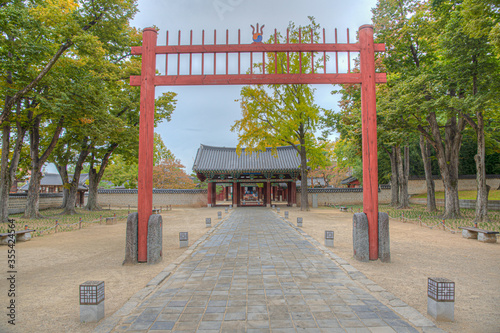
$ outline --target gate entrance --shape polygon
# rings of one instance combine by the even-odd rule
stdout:
[[[203,32],[201,45],[193,45],[192,31],[189,45],[180,45],[181,35],[179,30],[178,45],[168,45],[169,36],[167,31],[167,45],[157,45],[157,30],[150,28],[143,29],[143,46],[132,48],[132,55],[142,55],[141,76],[131,76],[129,84],[141,87],[140,108],[138,197],[138,262],[147,262],[147,243],[148,221],[152,211],[153,188],[152,187],[155,86],[193,85],[247,85],[270,84],[361,84],[363,173],[363,211],[367,215],[369,226],[369,260],[378,260],[378,177],[376,111],[376,98],[375,83],[386,83],[386,73],[375,73],[375,63],[374,52],[385,52],[385,44],[373,44],[373,25],[364,25],[359,28],[359,43],[337,43],[337,33],[335,29],[335,43],[326,43],[323,29],[323,43],[307,43],[302,43],[302,33],[299,28],[299,43],[291,43],[287,31],[287,43],[277,44],[277,34],[275,29],[273,44],[262,44],[258,33],[254,33],[254,44],[241,44],[240,32],[238,30],[238,44],[230,44],[227,30],[225,44],[216,44],[217,33],[214,32],[214,45],[204,45],[205,37]],[[313,60],[315,53],[323,54],[325,63],[322,69],[314,68],[314,60],[311,61],[311,71],[307,73],[290,73],[290,53],[299,53],[300,67],[302,72],[302,55],[310,52]],[[279,74],[277,68],[274,73],[266,73],[266,54],[277,59],[278,53],[287,54],[286,70]],[[156,75],[156,55],[166,54],[166,75]],[[360,73],[350,72],[350,52],[360,53]],[[339,73],[338,67],[338,53],[348,53],[348,73]],[[335,73],[327,73],[326,60],[326,53],[335,53],[336,69]],[[237,54],[238,66],[237,74],[229,74],[229,54]],[[168,64],[169,56],[177,56],[177,70],[175,75],[168,75]],[[181,55],[189,55],[189,74],[180,74]],[[201,54],[201,74],[193,74],[193,55]],[[224,74],[217,74],[217,55],[223,54],[226,58]],[[248,54],[250,58],[250,73],[241,70],[241,54]],[[261,54],[262,67],[259,73],[254,73],[253,58],[254,54]],[[206,54],[213,56],[213,64],[206,64],[205,59]],[[214,74],[205,74],[205,65],[211,66]]]

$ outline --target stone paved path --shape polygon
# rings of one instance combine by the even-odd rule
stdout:
[[[113,332],[300,332],[419,332],[388,307],[384,305],[349,277],[336,263],[326,256],[289,225],[269,209],[241,208],[233,211],[230,217],[213,233],[211,237],[182,262],[171,276],[131,314],[127,316],[114,328]]]

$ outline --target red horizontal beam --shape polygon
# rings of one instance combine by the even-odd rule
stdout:
[[[253,74],[231,75],[171,75],[155,76],[154,81],[154,86],[194,85],[235,85],[280,84],[348,84],[361,83],[361,73],[342,73],[340,74]],[[376,73],[375,78],[375,83],[387,83],[386,73]],[[130,76],[130,84],[133,86],[141,86],[141,76]]]
[[[348,44],[332,43],[328,44],[324,43],[316,43],[312,44],[308,43],[296,44],[271,44],[255,43],[253,44],[238,44],[204,45],[178,45],[156,46],[155,51],[156,54],[178,54],[201,53],[226,53],[239,52],[360,52],[360,43]],[[385,52],[385,44],[381,43],[373,44],[376,52]],[[131,53],[134,55],[142,55],[142,46],[137,47],[132,47]]]

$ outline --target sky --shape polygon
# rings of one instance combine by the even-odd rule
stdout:
[[[264,41],[276,30],[284,32],[291,21],[298,25],[309,25],[308,16],[313,16],[322,28],[326,29],[327,42],[332,42],[335,27],[338,29],[339,42],[346,42],[346,29],[350,28],[350,41],[355,41],[357,29],[362,25],[371,23],[371,10],[376,4],[376,0],[309,0],[305,1],[289,0],[138,0],[139,10],[131,24],[140,29],[154,26],[159,29],[158,45],[165,45],[167,29],[169,33],[169,44],[177,44],[178,31],[181,30],[181,44],[189,43],[189,32],[193,29],[193,44],[201,44],[201,33],[205,29],[205,44],[213,44],[214,30],[217,30],[217,43],[224,43],[226,30],[229,29],[230,43],[236,42],[238,29],[241,29],[241,43],[252,43],[252,25],[266,25],[263,29]],[[230,127],[242,116],[238,100],[242,86],[180,86],[156,87],[156,96],[166,91],[177,92],[177,105],[170,122],[163,122],[155,130],[162,138],[165,144],[182,163],[190,174],[200,144],[215,146],[236,147],[238,143],[237,133],[231,132]],[[331,85],[316,85],[315,101],[321,108],[337,110],[339,97],[330,93],[336,88]],[[165,74],[165,56],[157,56],[157,70]],[[169,59],[169,72],[175,68],[175,62]],[[181,71],[185,69],[184,64],[181,60]]]

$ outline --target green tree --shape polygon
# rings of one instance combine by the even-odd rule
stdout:
[[[301,184],[307,184],[308,170],[326,163],[322,145],[315,137],[315,132],[321,119],[321,115],[324,111],[314,103],[314,89],[309,85],[293,84],[289,85],[245,86],[240,93],[240,104],[243,118],[236,121],[231,130],[238,132],[239,143],[237,148],[248,147],[248,152],[263,151],[267,147],[275,147],[285,145],[291,145],[296,149],[301,161]],[[311,24],[304,27],[297,27],[291,22],[289,26],[290,43],[298,43],[300,38],[305,43],[311,43],[311,37],[318,43],[320,26],[310,17]],[[307,73],[311,71],[310,66],[312,60],[310,53],[298,54],[290,54],[290,73]],[[266,73],[287,73],[287,54],[268,54],[266,62]],[[301,191],[301,210],[308,210],[307,185]],[[315,57],[316,68],[320,68],[322,63],[322,57]],[[286,39],[280,34],[276,36],[280,43],[286,43]],[[272,36],[266,43],[275,43]],[[255,69],[262,68],[262,64],[257,64]]]

